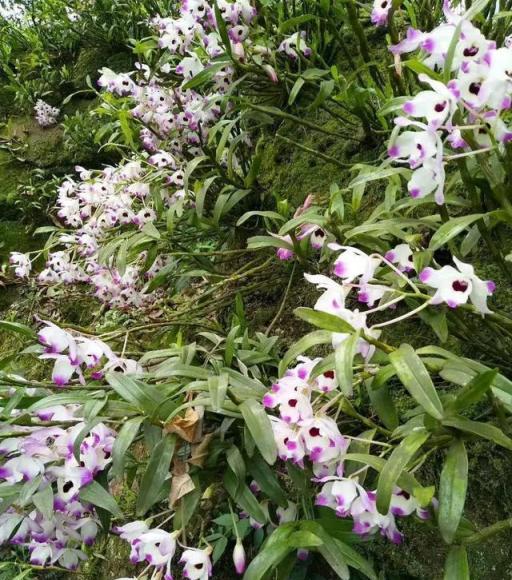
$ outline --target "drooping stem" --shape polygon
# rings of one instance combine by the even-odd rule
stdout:
[[[508,530],[512,528],[512,518],[508,518],[508,519],[497,522],[463,539],[462,542],[464,545],[478,543],[487,540],[493,536],[504,531]]]

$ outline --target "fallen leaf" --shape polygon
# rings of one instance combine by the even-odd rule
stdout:
[[[195,489],[195,486],[191,478],[188,473],[184,473],[177,475],[173,475],[171,483],[171,488],[169,498],[169,504],[172,509],[180,498],[181,498]]]
[[[208,448],[211,441],[215,436],[217,432],[213,432],[205,435],[202,440],[199,444],[192,447],[191,458],[187,461],[191,464],[200,467],[202,467],[206,458],[208,455]]]
[[[183,417],[177,416],[169,423],[164,428],[167,433],[174,433],[180,436],[184,440],[190,443],[196,443],[201,440],[202,432],[202,423],[203,409],[188,408]]]

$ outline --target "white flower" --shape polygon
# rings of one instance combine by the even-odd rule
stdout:
[[[454,308],[462,304],[467,303],[468,299],[472,302],[476,309],[483,314],[491,312],[487,305],[487,298],[493,294],[495,289],[495,284],[491,281],[483,281],[475,275],[473,266],[463,263],[454,257],[453,260],[457,269],[452,266],[444,266],[439,270],[435,270],[429,267],[424,269],[420,274],[419,278],[422,282],[437,290],[432,299],[432,304],[446,303],[449,307]]]
[[[180,563],[184,563],[183,574],[188,580],[208,580],[212,573],[212,567],[210,559],[210,550],[203,550],[188,548],[183,553],[180,559]]]
[[[403,272],[407,272],[414,269],[413,257],[413,253],[409,245],[405,243],[396,246],[385,254],[385,258],[390,262],[397,265],[398,269]]]
[[[457,99],[453,91],[441,82],[432,79],[423,73],[418,76],[419,81],[429,84],[433,90],[427,90],[417,93],[412,100],[405,102],[403,109],[407,115],[414,117],[426,118],[428,127],[436,128],[447,121],[450,121],[457,107]]]
[[[373,8],[371,15],[371,22],[378,26],[382,26],[386,25],[388,18],[389,12],[392,6],[392,0],[374,0]]]
[[[330,249],[335,251],[340,250],[344,251],[335,259],[333,271],[335,275],[343,279],[344,283],[352,283],[356,278],[360,278],[360,283],[365,283],[372,279],[376,269],[380,261],[379,258],[371,257],[359,249],[333,243],[328,245]]]
[[[11,266],[15,267],[15,276],[25,278],[30,274],[31,268],[31,262],[29,256],[25,254],[17,252],[11,252],[9,260]]]

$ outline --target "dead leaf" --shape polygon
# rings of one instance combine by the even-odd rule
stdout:
[[[208,448],[211,441],[215,436],[217,432],[213,432],[205,435],[202,440],[198,445],[193,446],[192,450],[191,457],[188,462],[193,465],[200,467],[202,467],[206,458],[208,454]]]
[[[202,425],[203,407],[196,409],[192,408],[188,408],[183,417],[176,417],[168,424],[164,428],[167,433],[174,433],[180,436],[184,440],[190,443],[197,443],[201,440],[202,432]]]
[[[171,482],[171,488],[169,498],[169,504],[172,509],[180,498],[181,498],[195,489],[195,486],[191,478],[188,473],[181,473],[183,474],[173,475]]]

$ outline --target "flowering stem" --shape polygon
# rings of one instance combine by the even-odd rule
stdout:
[[[478,543],[484,541],[501,532],[512,528],[512,517],[495,523],[463,539],[461,543],[465,545],[469,544]]]
[[[372,329],[384,327],[406,319],[416,314],[431,304],[431,300],[428,300],[415,309],[396,318],[377,324],[376,324],[371,327]]]
[[[235,533],[237,541],[241,540],[237,524],[233,510],[231,500],[228,500],[228,505],[232,521],[233,527],[233,529]]]
[[[279,319],[283,311],[289,292],[291,287],[295,272],[297,263],[295,262],[293,265],[292,271],[281,303],[279,308],[276,314],[268,326],[264,334],[268,336],[271,330],[275,324]]]
[[[320,158],[324,160],[327,163],[331,163],[343,168],[348,168],[353,165],[344,163],[332,157],[313,149],[303,145],[297,141],[294,141],[277,133],[276,137],[284,141],[305,152]]]
[[[489,152],[496,148],[493,147],[486,147],[488,148],[484,148],[477,150],[473,150],[468,152],[457,154],[446,156],[444,157],[444,161],[449,161],[479,154]]]

